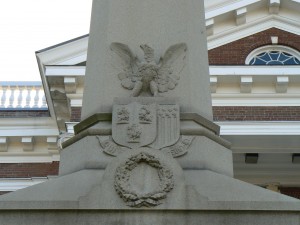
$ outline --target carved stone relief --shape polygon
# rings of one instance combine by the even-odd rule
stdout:
[[[148,124],[152,123],[153,119],[153,115],[151,113],[151,109],[150,111],[149,107],[144,105],[144,106],[141,107],[139,113],[139,117],[140,123],[144,123]]]
[[[136,102],[132,102],[127,105],[122,105],[114,104],[113,109],[112,132],[113,140],[120,145],[130,148],[136,148],[149,145],[150,147],[158,150],[175,144],[179,140],[180,134],[180,129],[179,106],[176,104],[156,104],[155,102],[147,104],[143,104]]]
[[[152,151],[160,150],[168,154],[162,154],[167,157],[178,157],[187,153],[187,151],[194,137],[180,136],[180,118],[179,105],[173,100],[170,102],[164,99],[152,98],[127,98],[117,100],[113,106],[112,125],[112,136],[97,136],[103,152],[112,156],[118,156],[123,157],[126,151],[132,151],[133,155],[129,156],[117,166],[114,179],[115,190],[128,206],[133,207],[153,207],[161,204],[168,194],[174,187],[173,171],[167,167],[156,155],[157,153],[152,154]]]
[[[126,132],[128,139],[128,143],[140,143],[140,140],[142,132],[142,127],[137,124],[132,124],[127,127],[127,134]]]
[[[125,163],[120,165],[116,170],[115,177],[115,190],[128,206],[133,207],[151,207],[156,206],[162,203],[162,200],[166,198],[168,193],[172,190],[174,186],[174,182],[173,175],[172,171],[163,164],[162,164],[158,158],[145,152],[142,152],[127,159]]]
[[[140,46],[144,53],[144,60],[139,60],[135,54],[131,51],[127,45],[120,43],[112,43],[110,47],[113,52],[113,66],[118,68],[119,72],[118,76],[121,81],[121,85],[128,90],[132,90],[131,95],[133,98],[141,95],[146,96],[159,96],[159,93],[167,92],[169,90],[173,90],[178,83],[179,78],[185,64],[187,48],[187,44],[183,43],[175,44],[168,48],[163,57],[160,58],[159,62],[155,62],[154,49],[145,44]]]
[[[122,105],[114,104],[113,108],[112,129],[112,134],[113,140],[118,144],[130,148],[136,148],[148,145],[154,141],[156,137],[157,124],[156,121],[157,115],[156,108],[156,104],[152,103],[147,105],[136,102],[133,102],[127,105]],[[120,118],[123,120],[120,123]]]
[[[179,157],[183,155],[188,153],[188,150],[190,146],[194,139],[194,136],[180,136],[180,138],[177,143],[171,146],[164,148],[160,150],[167,153],[170,153],[174,158]],[[130,148],[120,146],[116,144],[113,140],[111,136],[97,136],[98,139],[103,152],[107,154],[115,157],[124,152],[128,150],[130,150]]]
[[[117,120],[116,122],[120,124],[125,123],[129,123],[129,112],[127,108],[125,107],[121,107],[123,108],[118,109],[117,114]]]
[[[159,104],[157,107],[157,134],[156,138],[154,142],[150,144],[150,148],[151,147],[155,149],[161,149],[165,147],[170,146],[174,144],[179,140],[180,134],[180,125],[179,110],[179,106],[176,104],[164,104],[166,105]]]
[[[181,156],[187,153],[189,148],[191,144],[194,139],[194,136],[181,136],[179,140],[176,144],[166,148],[162,149],[162,151],[170,152],[174,158]]]
[[[111,136],[97,136],[98,139],[101,147],[103,150],[103,152],[109,155],[113,156],[117,156],[127,150],[129,149],[127,148],[125,148],[118,145],[112,140]]]

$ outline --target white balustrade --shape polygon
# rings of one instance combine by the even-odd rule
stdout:
[[[41,82],[0,82],[0,110],[3,109],[43,109],[47,108],[46,98],[44,92]]]

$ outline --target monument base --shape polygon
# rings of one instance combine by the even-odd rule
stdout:
[[[111,128],[109,121],[104,121],[94,123],[76,136],[73,140],[68,141],[61,153],[60,176],[55,179],[8,194],[0,196],[0,221],[5,221],[5,225],[16,224],[107,224],[154,225],[179,224],[215,224],[243,224],[270,225],[280,224],[299,225],[300,217],[300,205],[299,200],[246,183],[233,178],[232,163],[232,152],[225,146],[229,144],[212,131],[213,126],[195,116],[187,115],[180,122],[180,132],[181,138],[175,147],[158,150],[148,147],[142,147],[134,149],[116,147],[110,138]]]
[[[74,211],[64,210],[49,210],[45,211],[41,210],[32,210],[28,211],[8,211],[0,213],[0,221],[6,221],[1,224],[12,225],[19,224],[26,225],[41,224],[46,225],[59,224],[70,225],[79,224],[100,225],[98,224],[113,225],[119,224],[126,225],[153,225],[164,225],[168,224],[181,225],[205,225],[209,224],[218,225],[230,225],[234,224],[251,225],[271,225],[278,224],[299,225],[299,213],[291,212],[239,211],[227,211],[185,210],[168,211],[160,210],[161,211],[151,210],[148,211],[142,210],[135,211],[121,210],[117,212],[108,210],[78,210]]]
[[[227,176],[208,171],[184,171],[186,184],[180,196],[170,195],[163,204],[153,208],[144,207],[136,208],[129,208],[116,194],[111,200],[103,195],[107,193],[116,191],[112,190],[102,189],[105,175],[104,170],[83,170],[65,176],[9,194],[2,196],[0,204],[0,224],[11,225],[19,224],[26,225],[41,224],[45,225],[60,224],[91,224],[97,224],[113,225],[117,224],[132,225],[146,225],[153,224],[157,225],[176,224],[202,225],[211,224],[217,225],[236,224],[274,225],[279,224],[299,225],[300,217],[300,205],[298,200],[239,181]],[[103,196],[106,202],[100,200]],[[113,202],[118,200],[118,205]]]

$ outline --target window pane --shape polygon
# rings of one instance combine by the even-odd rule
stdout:
[[[298,59],[294,56],[288,53],[279,51],[268,51],[259,54],[251,59],[249,64],[252,65],[300,65],[300,60]]]
[[[296,65],[296,63],[294,59],[295,58],[291,58],[289,59],[283,63],[285,64],[283,65]]]
[[[279,54],[279,52],[270,52],[269,54],[272,60],[278,60]]]

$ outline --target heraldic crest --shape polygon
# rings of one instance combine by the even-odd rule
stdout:
[[[147,103],[136,101],[131,102],[128,104],[114,104],[113,111],[112,138],[118,145],[133,149],[146,146],[156,149],[160,149],[175,144],[178,140],[180,136],[179,123],[179,106],[176,104],[170,104],[156,103],[154,99],[152,101],[148,99]]]

